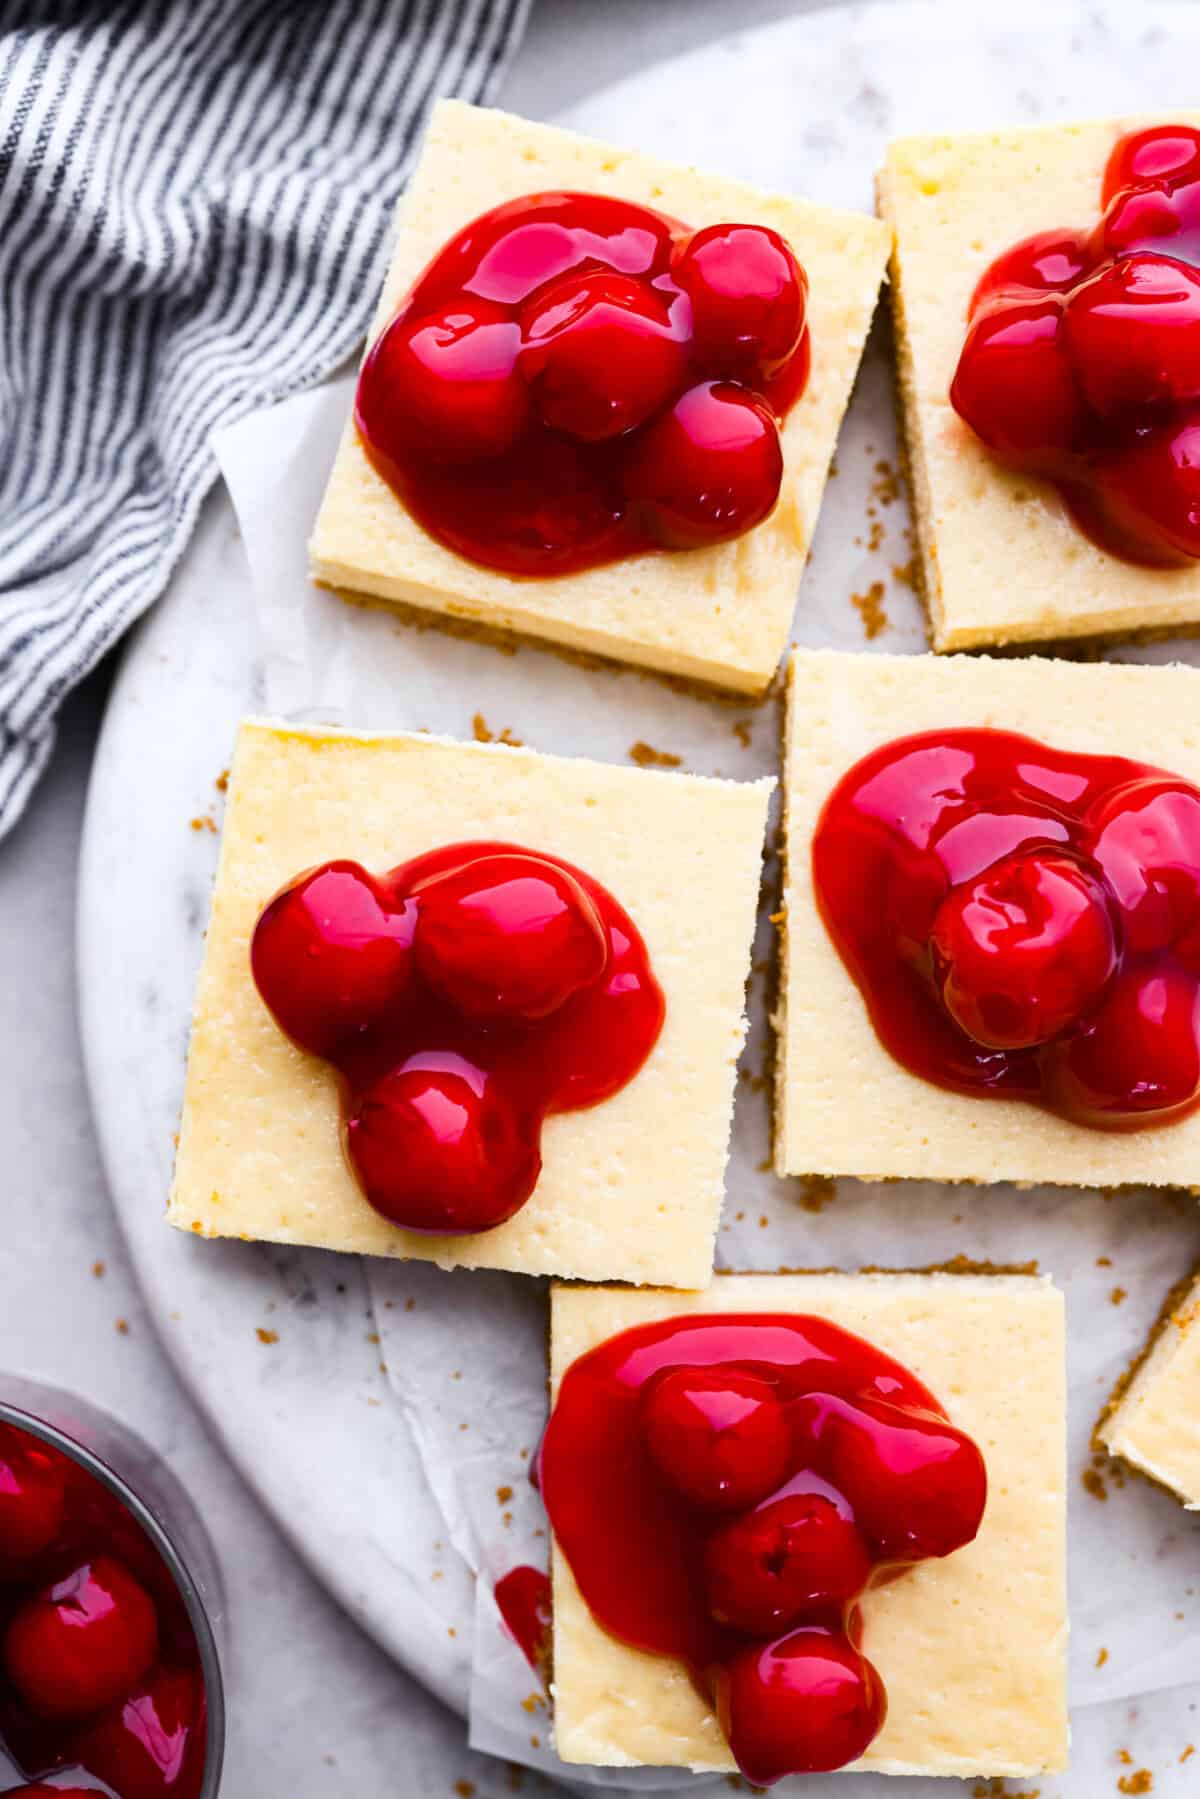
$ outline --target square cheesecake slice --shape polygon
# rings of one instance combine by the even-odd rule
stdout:
[[[1004,1100],[949,1090],[911,1072],[892,1056],[876,1034],[862,993],[843,962],[818,910],[812,868],[813,839],[828,796],[847,771],[868,753],[911,734],[980,727],[1024,734],[1060,751],[1131,757],[1200,784],[1200,739],[1194,726],[1200,701],[1200,672],[1179,666],[1169,668],[1024,658],[860,655],[798,651],[792,659],[785,739],[785,859],[782,967],[776,1023],[775,1168],[779,1174],[1112,1186],[1128,1183],[1200,1187],[1200,1111],[1161,1126],[1128,1131],[1089,1128],[1017,1098]]]
[[[784,649],[841,419],[847,405],[886,264],[891,234],[878,220],[759,191],[740,182],[664,162],[490,110],[444,99],[435,110],[420,161],[402,205],[396,249],[372,330],[378,336],[405,294],[442,246],[470,221],[505,201],[550,190],[584,191],[644,204],[697,228],[728,220],[770,226],[789,242],[808,275],[812,368],[804,394],[788,415],[783,431],[784,477],[778,505],[761,525],[739,538],[699,550],[642,553],[608,565],[550,578],[517,578],[467,561],[424,532],[369,461],[352,421],[346,428],[310,544],[314,579],[335,589],[369,595],[745,692],[765,690]]]
[[[1189,1510],[1200,1510],[1200,1273],[1195,1273],[1173,1290],[1143,1354],[1118,1389],[1097,1428],[1097,1439],[1109,1453],[1174,1493]]]
[[[239,731],[209,931],[196,1001],[170,1221],[203,1237],[230,1236],[475,1267],[699,1287],[709,1280],[724,1176],[771,780],[743,783],[604,765],[497,745],[462,744],[425,735],[373,735],[248,720]],[[366,1202],[343,1152],[339,1093],[333,1068],[286,1039],[261,999],[251,974],[249,948],[255,921],[279,889],[324,861],[348,858],[379,874],[427,851],[467,841],[501,842],[563,858],[609,889],[641,932],[667,1005],[662,1033],[639,1072],[607,1101],[544,1121],[541,1177],[523,1209],[492,1230],[464,1236],[429,1236],[399,1229]]]
[[[1003,468],[952,408],[948,393],[966,333],[971,298],[983,273],[999,255],[1024,238],[1056,228],[1086,230],[1099,220],[1104,167],[1120,136],[1159,121],[1196,126],[1200,113],[1171,114],[1168,122],[1151,117],[902,139],[891,145],[878,179],[879,210],[895,231],[892,277],[902,417],[931,642],[938,652],[999,643],[1102,637],[1200,624],[1200,564],[1175,569],[1136,566],[1104,551],[1077,528],[1052,484]]]
[[[860,1336],[901,1363],[926,1384],[983,1452],[990,1489],[977,1540],[944,1559],[925,1562],[863,1597],[863,1650],[881,1673],[889,1698],[886,1724],[857,1768],[881,1773],[962,1776],[1026,1776],[1061,1769],[1067,1761],[1065,1537],[1065,1354],[1063,1297],[1045,1278],[1012,1274],[892,1273],[793,1275],[718,1275],[706,1293],[685,1295],[560,1286],[553,1289],[550,1338],[552,1396],[572,1361],[609,1337],[635,1325],[690,1313],[775,1312],[816,1315]],[[731,1770],[734,1764],[715,1717],[679,1663],[634,1649],[607,1634],[593,1618],[557,1545],[553,1553],[555,1736],[559,1754],[568,1763]]]

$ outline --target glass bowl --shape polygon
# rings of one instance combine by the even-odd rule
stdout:
[[[181,1483],[155,1452],[123,1424],[81,1398],[31,1380],[0,1374],[0,1423],[25,1433],[62,1454],[115,1497],[146,1536],[164,1564],[183,1602],[195,1639],[206,1704],[205,1764],[199,1799],[214,1799],[219,1790],[225,1744],[225,1705],[219,1651],[226,1629],[226,1611],[215,1553],[199,1513]],[[69,1784],[76,1776],[63,1773]]]

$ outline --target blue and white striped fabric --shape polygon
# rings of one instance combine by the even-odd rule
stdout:
[[[487,100],[521,35],[529,0],[27,0],[0,3],[0,835],[16,821],[53,744],[55,713],[64,696],[163,589],[217,471],[208,445],[215,426],[319,380],[350,354],[366,327],[385,265],[389,222],[430,103],[441,93]]]

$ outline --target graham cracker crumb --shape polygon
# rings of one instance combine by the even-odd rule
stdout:
[[[803,1210],[813,1213],[819,1213],[836,1198],[836,1183],[831,1177],[821,1176],[808,1176],[801,1179],[802,1191],[799,1196],[799,1202]]]
[[[466,1779],[459,1779],[454,1784],[454,1792],[462,1799],[473,1799],[476,1789],[474,1783]]]
[[[1121,1305],[1127,1296],[1127,1290],[1118,1285],[1113,1287],[1110,1293],[1110,1301],[1115,1306]]]
[[[1083,1471],[1081,1478],[1085,1490],[1093,1497],[1102,1502],[1106,1502],[1108,1495],[1107,1487],[1098,1471],[1092,1467]]]
[[[230,771],[226,767],[218,776],[214,784],[218,792],[223,794],[227,792],[229,783],[229,777]]]
[[[1106,1256],[1100,1256],[1096,1258],[1096,1266],[1104,1268],[1110,1267],[1113,1265],[1110,1257]]]
[[[218,828],[214,819],[208,814],[191,818],[190,827],[194,832],[208,831],[215,834]]]
[[[1180,1756],[1179,1760],[1181,1764],[1185,1763],[1196,1753],[1194,1745],[1189,1743]]]
[[[915,558],[910,558],[906,563],[893,565],[891,571],[892,578],[898,585],[913,590],[917,588],[918,577]]]
[[[106,1273],[106,1263],[102,1260],[98,1260],[93,1263],[92,1271],[93,1277],[97,1279],[103,1278]]]
[[[1117,1788],[1124,1795],[1144,1795],[1150,1793],[1153,1787],[1153,1775],[1149,1770],[1143,1768],[1118,1779]]]
[[[873,640],[887,628],[890,622],[884,603],[884,584],[877,580],[870,584],[865,593],[851,593],[851,601],[860,616],[867,641]]]
[[[875,478],[871,488],[871,497],[880,505],[887,507],[892,505],[899,496],[901,486],[899,473],[893,464],[886,458],[880,458],[874,465]]]
[[[681,757],[670,752],[657,749],[642,740],[637,740],[628,750],[629,757],[638,767],[678,768],[681,764]]]
[[[746,720],[735,720],[733,726],[733,734],[743,748],[750,748],[752,739],[752,732],[750,723]]]
[[[513,1490],[511,1486],[503,1485],[496,1488],[496,1497],[498,1504],[505,1505],[513,1498]]]
[[[115,1330],[119,1335],[126,1336],[130,1335],[130,1326],[127,1319],[120,1317],[115,1322]]]
[[[1098,1652],[1095,1664],[1096,1669],[1104,1666],[1109,1658],[1109,1653],[1106,1647],[1101,1647]]]
[[[270,1346],[278,1343],[279,1339],[278,1332],[260,1327],[256,1331],[256,1335],[260,1343],[266,1346]]]
[[[514,735],[510,728],[506,726],[498,733],[493,732],[488,725],[482,712],[476,712],[473,717],[472,726],[474,741],[482,743],[498,743],[513,747],[523,747],[523,740]]]

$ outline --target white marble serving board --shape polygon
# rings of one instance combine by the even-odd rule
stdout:
[[[176,1362],[237,1463],[307,1561],[379,1641],[446,1700],[464,1707],[470,1671],[472,1579],[451,1545],[384,1373],[362,1268],[352,1260],[255,1246],[190,1242],[163,1225],[191,1002],[215,861],[222,775],[238,715],[263,702],[247,570],[229,503],[216,496],[167,597],[134,637],[115,687],[95,767],[80,874],[79,956],[84,1049],[109,1183],[167,1352]],[[984,5],[947,2],[841,7],[726,40],[594,96],[565,121],[592,133],[839,204],[869,208],[873,169],[894,132],[1195,105],[1200,6],[1184,1]],[[844,435],[796,621],[797,640],[916,651],[924,638],[912,589],[892,573],[908,561],[905,508],[875,464],[895,457],[885,333],[876,331]],[[1010,1192],[966,1201],[927,1189],[896,1189],[894,1237],[879,1242],[877,1199],[852,1189],[838,1201],[840,1257],[911,1263],[913,1240],[996,1257],[1036,1255],[1056,1240],[1068,1207],[1080,1218],[1081,1266],[1149,1237],[1165,1277],[1196,1253],[1200,1221],[1147,1198],[1106,1208],[1095,1195],[1062,1203],[1047,1193],[1025,1211]],[[1184,1674],[1160,1670],[1167,1696],[1135,1703],[1117,1671],[1105,1692],[1089,1691],[1087,1766],[1112,1773],[1042,1787],[1078,1799],[1116,1789],[1118,1746],[1156,1768],[1155,1795],[1195,1791],[1190,1768],[1178,1766]],[[1097,1397],[1115,1362],[1114,1334],[1134,1345],[1159,1301],[1159,1288],[1131,1293],[1117,1333],[1092,1327],[1104,1282],[1079,1276],[1073,1346]],[[1184,1518],[1163,1496],[1145,1492],[1109,1505],[1114,1533],[1135,1532],[1146,1557],[1179,1552]],[[1106,1646],[1103,1608],[1077,1573],[1073,1597],[1087,1656]],[[851,598],[877,580],[887,626],[869,646]],[[640,737],[636,681],[623,677],[630,699],[628,732],[606,704],[614,745]],[[746,1095],[738,1129],[759,1131],[762,1099]],[[802,1229],[819,1245],[822,1220],[809,1213]],[[1163,1619],[1163,1655],[1169,1663],[1174,1621]],[[737,1223],[723,1244],[739,1245],[750,1225]],[[1073,1443],[1087,1435],[1083,1413],[1073,1419]]]

